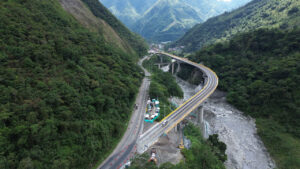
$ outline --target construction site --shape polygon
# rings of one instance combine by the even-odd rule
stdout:
[[[145,122],[152,123],[158,118],[160,114],[160,110],[159,103],[158,99],[154,99],[150,100],[150,98],[147,102],[146,110],[145,119],[144,117],[145,121]]]
[[[167,162],[171,162],[172,164],[176,164],[180,162],[183,158],[182,153],[181,155],[181,150],[185,148],[189,148],[190,144],[191,144],[189,140],[184,137],[183,131],[184,125],[178,125],[176,131],[175,129],[166,134],[159,138],[159,139],[155,144],[151,146],[147,152],[150,156],[150,158],[147,162],[155,162],[159,167],[159,165]]]
[[[181,150],[185,148],[189,148],[191,144],[190,140],[184,137],[184,132],[183,134],[184,127],[188,122],[188,120],[184,120],[179,124],[172,130],[166,134],[165,134],[161,137],[159,139],[155,144],[148,148],[146,152],[150,157],[148,161],[148,162],[152,162],[159,166],[159,165],[167,162],[171,162],[172,164],[176,164],[180,162],[183,158],[183,155],[181,154]],[[148,100],[147,103],[147,110],[145,114],[144,127],[144,132],[146,131],[153,126],[159,122],[155,122],[155,120],[159,114],[159,103],[158,101],[153,99],[152,101]],[[181,99],[175,99],[177,100],[176,104],[179,104],[184,101]]]

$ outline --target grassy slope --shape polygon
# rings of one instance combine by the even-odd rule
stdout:
[[[106,8],[97,0],[82,0],[90,9],[91,11],[95,16],[100,18],[106,21],[118,34],[122,39],[126,40],[127,44],[128,42],[132,48],[136,51],[139,56],[143,56],[147,51],[147,45],[145,41],[138,35],[133,33],[127,28],[113,15],[109,12],[107,8]]]
[[[124,131],[126,121],[130,114],[135,95],[139,86],[141,78],[140,70],[135,63],[136,57],[125,53],[117,47],[106,42],[104,35],[88,30],[63,9],[57,0],[49,0],[45,1],[35,0],[28,1],[20,0],[0,1],[0,127],[0,168],[90,168],[100,159],[105,159],[104,155],[112,149],[114,144],[121,136]]]
[[[219,88],[228,92],[227,100],[232,104],[253,117],[257,118],[258,133],[261,136],[269,151],[275,160],[279,168],[299,168],[300,142],[300,108],[300,89],[298,84],[300,83],[300,69],[299,65],[300,59],[300,52],[299,48],[300,42],[300,30],[297,29],[289,32],[283,32],[276,30],[260,30],[240,35],[225,43],[219,43],[205,48],[193,55],[191,59],[198,62],[203,62],[217,72],[220,79],[220,84]]]
[[[85,4],[80,0],[75,0],[69,1],[71,0],[59,0],[65,10],[72,14],[80,23],[92,31],[101,33],[104,37],[106,41],[111,43],[115,46],[117,46],[127,53],[135,54],[134,50],[131,47],[126,41],[125,39],[123,40],[118,34],[106,21],[101,18],[95,16]]]
[[[214,43],[217,41],[222,41],[230,39],[232,36],[242,32],[246,32],[250,30],[261,28],[276,28],[289,29],[300,25],[300,1],[296,0],[254,0],[245,6],[233,11],[229,13],[225,13],[219,16],[209,19],[205,23],[196,25],[180,39],[172,45],[182,46],[180,45],[186,46],[186,52],[194,51],[201,48],[206,45]]]

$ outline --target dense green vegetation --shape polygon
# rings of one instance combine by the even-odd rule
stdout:
[[[204,79],[201,77],[203,77],[203,73],[200,71],[199,70],[199,69],[194,67],[194,66],[188,64],[182,63],[181,64],[181,69],[176,75],[180,78],[190,83],[191,84],[197,85],[201,84],[201,81],[202,83]],[[177,67],[177,65],[174,66]],[[196,74],[197,72],[198,74],[198,75]]]
[[[132,25],[150,8],[159,0],[149,0],[145,1],[137,0],[121,0],[123,1],[117,0],[100,0],[101,3],[105,6],[120,20],[129,28],[132,28]]]
[[[196,25],[189,31],[180,39],[175,43],[171,46],[186,46],[185,50],[186,52],[195,51],[202,48],[204,46],[220,41],[228,40],[235,35],[239,33],[254,30],[260,28],[278,28],[282,29],[287,30],[291,29],[295,27],[299,27],[300,23],[300,0],[254,0],[245,6],[231,12],[226,12],[219,16],[209,19],[205,23]]]
[[[184,129],[184,134],[187,138],[191,140],[192,144],[192,145],[190,149],[183,149],[182,152],[185,158],[185,163],[181,162],[180,164],[176,165],[176,168],[181,169],[192,169],[196,168],[203,169],[225,169],[223,163],[227,158],[225,153],[226,149],[226,145],[218,140],[218,135],[211,135],[207,141],[203,139],[202,135],[199,128],[195,126],[190,123]]]
[[[184,3],[179,0],[176,1],[172,0],[161,0],[156,3],[147,11],[141,17],[132,27],[132,30],[140,34],[149,41],[159,42],[172,41],[176,40],[182,36],[189,29],[196,24],[202,22],[199,13],[192,7]]]
[[[199,128],[189,123],[184,129],[184,133],[187,138],[191,140],[192,146],[188,149],[183,149],[182,152],[185,159],[176,165],[169,163],[162,164],[159,169],[226,169],[223,163],[227,158],[225,153],[226,145],[218,140],[218,136],[216,135],[211,136],[207,141],[203,139]],[[136,157],[133,161],[132,165],[129,169],[138,169],[142,168],[149,169],[158,169],[153,163],[144,163],[149,158],[148,154],[143,154],[143,155]]]
[[[143,66],[147,69],[152,73],[151,82],[149,90],[149,95],[151,99],[155,98],[160,100],[161,115],[157,119],[157,121],[159,121],[164,117],[170,113],[175,107],[170,103],[168,99],[171,97],[177,97],[181,98],[183,97],[183,93],[180,87],[176,82],[176,80],[172,75],[172,74],[168,72],[164,72],[161,70],[156,66],[153,64],[160,62],[160,58],[156,55],[154,55],[148,60],[144,61]],[[163,62],[165,63],[169,61],[171,61],[166,57],[162,57],[164,58]]]
[[[258,132],[272,155],[276,161],[279,168],[300,168],[300,105],[300,47],[300,29],[285,32],[278,30],[268,30],[263,29],[252,32],[238,35],[228,42],[219,43],[205,48],[190,57],[193,61],[202,62],[209,67],[216,71],[220,79],[220,89],[228,92],[227,99],[230,103],[253,117],[257,118]]]
[[[133,160],[130,167],[127,169],[158,169],[158,168],[155,163],[151,162],[151,163],[146,162],[150,159],[150,155],[147,153],[145,153],[141,155],[136,155]]]
[[[69,14],[63,10],[57,0],[1,0],[0,5],[0,127],[0,168],[12,169],[17,168],[33,169],[46,168],[58,169],[75,168],[81,169],[90,168],[99,160],[103,160],[122,135],[126,126],[125,121],[129,119],[133,103],[142,78],[141,70],[135,63],[137,56],[128,55],[119,49],[106,42],[101,34],[91,32],[82,26]]]
[[[99,17],[106,21],[119,35],[122,39],[125,39],[130,45],[136,51],[139,56],[143,56],[147,51],[147,45],[145,41],[138,35],[133,33],[127,28],[113,15],[97,0],[83,0],[81,1],[85,2],[95,16]]]

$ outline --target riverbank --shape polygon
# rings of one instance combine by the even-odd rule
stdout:
[[[208,123],[208,134],[219,134],[219,139],[227,145],[226,153],[228,157],[228,159],[225,163],[226,168],[235,169],[243,169],[264,168],[268,169],[275,168],[275,164],[271,158],[265,147],[263,143],[257,134],[257,131],[254,119],[244,116],[243,112],[239,111],[225,101],[225,93],[219,92],[221,91],[216,91],[211,97],[207,99],[203,105],[205,110],[204,120]],[[184,99],[188,98],[195,94],[202,86],[198,86],[192,85],[176,77],[177,82],[182,89],[184,93]],[[184,100],[177,99],[172,99],[180,105]]]

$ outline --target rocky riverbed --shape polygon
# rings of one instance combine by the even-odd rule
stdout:
[[[257,134],[257,131],[254,118],[249,117],[244,115],[244,113],[236,109],[232,106],[226,102],[226,94],[217,90],[209,99],[207,99],[203,105],[205,112],[204,117],[205,123],[206,121],[207,134],[219,134],[219,139],[227,145],[226,153],[229,159],[224,163],[228,169],[271,169],[276,167],[273,161],[270,157],[263,143]],[[182,104],[186,100],[192,96],[198,91],[200,90],[202,86],[195,86],[188,83],[178,78],[177,77],[177,81],[184,93],[184,99],[179,99],[173,98],[172,101],[178,104]]]

